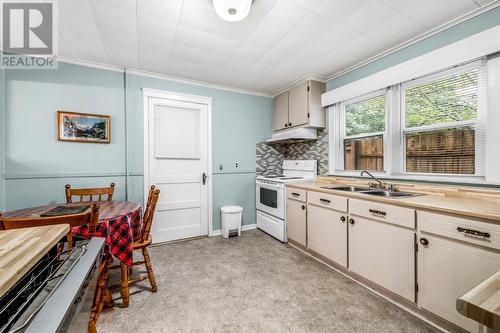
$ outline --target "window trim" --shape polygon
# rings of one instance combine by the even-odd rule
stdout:
[[[391,99],[389,89],[382,89],[350,99],[340,103],[337,103],[338,107],[337,112],[334,112],[334,116],[329,118],[336,124],[334,132],[338,135],[335,141],[337,149],[337,152],[333,151],[335,157],[336,163],[334,170],[335,173],[344,175],[359,175],[362,170],[345,170],[344,149],[344,140],[349,139],[356,139],[378,135],[383,135],[384,155],[383,159],[384,167],[384,171],[377,171],[369,170],[372,174],[380,176],[387,175],[388,165],[391,162],[387,155],[387,150],[388,146],[387,141],[387,135],[390,124],[388,120],[390,107],[389,106]],[[384,131],[351,135],[346,135],[345,116],[345,105],[350,104],[385,95],[385,109],[384,118],[385,122],[384,127]]]
[[[464,183],[486,183],[486,119],[488,108],[486,101],[489,93],[486,73],[489,63],[482,58],[465,64],[457,65],[447,69],[404,82],[341,102],[334,104],[328,108],[329,116],[330,139],[333,143],[329,145],[329,175],[346,176],[360,176],[360,170],[344,170],[344,152],[343,139],[367,137],[383,133],[384,143],[384,172],[371,172],[375,175],[384,179],[390,179],[419,180],[437,182]],[[450,123],[442,123],[411,128],[406,128],[404,113],[404,96],[405,88],[469,70],[475,68],[479,68],[478,97],[478,106],[476,119]],[[449,174],[405,172],[405,166],[406,162],[404,144],[404,137],[405,133],[460,127],[471,126],[475,129],[476,143],[475,156],[476,166],[475,174]],[[345,136],[345,104],[350,104],[373,97],[382,95],[386,93],[385,131],[374,133],[349,136]]]

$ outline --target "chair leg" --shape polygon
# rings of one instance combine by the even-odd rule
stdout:
[[[107,289],[106,284],[108,276],[108,265],[109,261],[107,256],[105,256],[99,266],[98,274],[99,274],[94,302],[92,309],[88,326],[88,333],[97,333],[96,327],[96,323],[102,310],[104,303],[104,296]]]
[[[145,264],[147,271],[148,278],[150,282],[151,286],[151,290],[152,292],[156,292],[157,291],[157,287],[155,277],[153,271],[151,262],[149,254],[147,250],[147,248],[143,248],[142,251],[145,262]]]
[[[122,297],[123,307],[128,307],[129,305],[129,291],[128,270],[128,266],[126,265],[122,262],[121,264],[120,262],[121,274],[121,295]]]

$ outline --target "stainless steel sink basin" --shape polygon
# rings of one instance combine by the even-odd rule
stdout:
[[[404,192],[385,190],[370,190],[362,193],[364,194],[378,196],[380,196],[390,198],[396,198],[411,197],[420,195],[422,194],[416,193]]]
[[[368,191],[371,189],[366,187],[347,186],[334,186],[328,187],[330,186],[326,186],[324,187],[320,187],[324,189],[335,190],[351,192],[357,192]]]

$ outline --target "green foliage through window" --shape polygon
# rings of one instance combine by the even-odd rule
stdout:
[[[346,133],[347,136],[363,134],[367,134],[381,132],[385,131],[385,119],[386,99],[385,94],[383,95],[377,96],[350,104],[345,104],[345,111]]]
[[[475,119],[477,115],[478,89],[478,69],[469,70],[469,71],[449,76],[433,81],[406,88],[405,95],[406,128],[411,128],[442,123],[450,123]]]

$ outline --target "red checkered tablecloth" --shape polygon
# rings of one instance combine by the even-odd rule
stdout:
[[[102,201],[97,203],[100,205],[99,214],[99,221],[96,231],[96,237],[104,237],[110,252],[117,258],[128,266],[132,265],[133,261],[133,249],[132,245],[133,241],[139,237],[142,223],[142,211],[141,207],[138,203],[127,201]],[[52,204],[43,206],[28,208],[5,212],[1,215],[6,218],[13,217],[30,217],[37,216],[63,204]],[[72,228],[72,233],[77,236],[87,237],[89,229],[87,225],[77,226]],[[74,203],[70,205],[80,205],[83,203]]]

